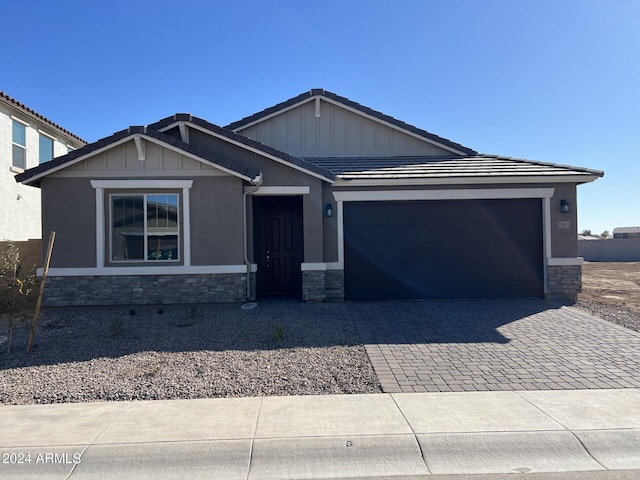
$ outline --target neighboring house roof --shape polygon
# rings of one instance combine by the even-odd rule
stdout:
[[[83,145],[87,143],[86,141],[40,114],[8,95],[4,92],[0,90],[0,101],[17,110],[44,123],[49,127],[66,137]]]
[[[229,130],[237,131],[271,117],[287,110],[293,107],[312,100],[318,97],[323,98],[333,103],[338,103],[371,117],[422,137],[429,142],[438,144],[465,155],[475,155],[479,153],[474,150],[404,122],[343,97],[327,91],[323,89],[313,89],[297,96],[225,126]]]
[[[306,158],[306,160],[330,171],[342,180],[367,180],[468,178],[488,177],[496,179],[500,177],[562,177],[554,180],[570,177],[572,181],[589,181],[597,177],[602,177],[604,172],[577,167],[532,161],[494,155],[475,155],[467,157],[450,156],[444,157],[353,157]]]
[[[249,138],[225,128],[218,126],[203,119],[184,113],[182,114],[176,114],[149,125],[148,128],[160,131],[165,131],[182,122],[190,124],[208,132],[235,142],[282,160],[285,164],[289,164],[314,173],[329,181],[335,180],[335,176],[328,170],[307,161],[301,158],[293,156],[287,153]]]

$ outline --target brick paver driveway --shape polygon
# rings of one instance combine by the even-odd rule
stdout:
[[[374,368],[386,392],[463,391],[561,389],[619,388],[640,387],[640,334],[605,321],[574,308],[542,300],[470,301],[349,303],[347,308],[354,319]]]

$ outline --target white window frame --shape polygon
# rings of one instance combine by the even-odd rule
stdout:
[[[111,259],[111,253],[107,248],[105,227],[108,219],[105,210],[105,189],[117,189],[136,194],[141,190],[157,190],[182,189],[182,261],[176,262],[149,262],[142,266],[135,266],[128,262],[117,262],[117,269],[123,274],[149,273],[149,268],[154,270],[163,266],[171,268],[187,268],[191,266],[190,227],[190,207],[189,192],[193,184],[193,180],[91,180],[91,185],[96,191],[96,269],[105,270],[105,260],[108,254]]]
[[[118,264],[144,263],[155,264],[163,264],[180,263],[182,254],[180,229],[182,220],[182,216],[180,213],[181,203],[179,194],[174,192],[157,192],[145,193],[130,191],[125,192],[115,193],[109,194],[109,201],[108,205],[109,213],[109,238],[108,242],[109,252],[109,263]],[[143,249],[144,255],[142,259],[130,259],[114,260],[113,255],[113,197],[142,197],[143,201],[143,211],[145,214],[143,218]],[[160,196],[163,195],[171,195],[177,197],[177,233],[176,231],[178,253],[177,258],[164,260],[148,260],[148,254],[149,249],[148,242],[148,238],[150,234],[148,227],[148,220],[146,215],[149,196]]]
[[[27,135],[29,126],[30,125],[12,116],[11,118],[12,120],[12,161],[11,165],[14,170],[24,171],[27,167],[28,158],[27,153]],[[20,124],[24,127],[25,131],[25,143],[24,145],[14,142],[13,137],[13,127],[14,123]],[[20,166],[15,165],[15,159],[13,155],[13,146],[17,146],[24,150],[24,166],[20,167]]]

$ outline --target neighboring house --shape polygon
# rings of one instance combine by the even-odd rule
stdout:
[[[289,295],[312,301],[453,298],[575,297],[581,286],[581,259],[577,258],[576,186],[602,177],[601,171],[482,154],[324,90],[312,90],[222,128],[188,114],[177,114],[145,127],[131,127],[18,175],[18,181],[43,190],[43,232],[57,231],[45,302],[50,305],[216,302],[238,302],[269,295]]]
[[[628,238],[640,238],[640,227],[618,227],[613,230],[613,239]]]
[[[16,183],[14,179],[15,175],[52,159],[57,156],[63,155],[86,144],[83,140],[2,92],[0,92],[0,205],[0,241],[6,240],[19,241],[41,238],[41,220],[40,189]]]

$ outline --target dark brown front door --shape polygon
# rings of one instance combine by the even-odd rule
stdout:
[[[261,239],[256,242],[256,254],[258,266],[258,284],[259,293],[281,295],[300,295],[302,283],[301,264],[303,260],[302,215],[302,197],[264,197],[255,199],[257,227],[262,232],[256,232]]]

